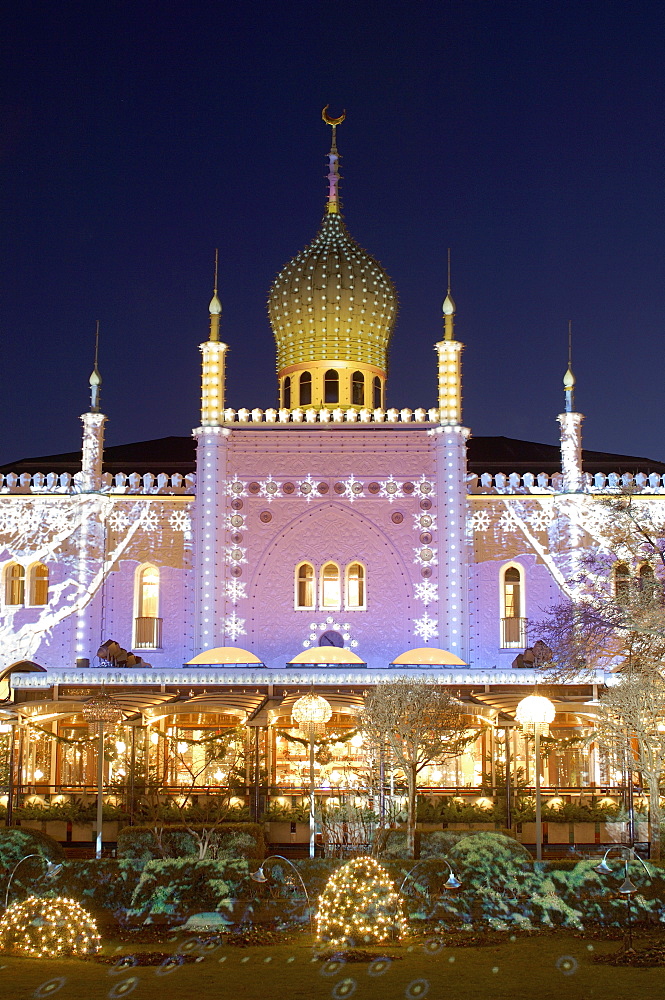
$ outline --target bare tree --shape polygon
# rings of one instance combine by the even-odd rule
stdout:
[[[419,679],[402,677],[393,681],[379,684],[368,695],[361,718],[361,728],[369,745],[375,749],[390,748],[397,765],[403,770],[408,790],[408,851],[412,857],[415,849],[417,782],[419,772],[430,763],[439,763],[456,758],[478,737],[476,733],[470,734],[462,704],[450,694],[425,678]]]
[[[631,774],[637,771],[649,790],[652,858],[659,860],[661,851],[661,825],[660,784],[665,768],[665,680],[657,674],[633,671],[624,675],[617,686],[606,689],[601,696],[599,714],[595,737],[613,765]]]

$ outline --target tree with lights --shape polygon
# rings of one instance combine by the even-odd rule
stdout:
[[[387,872],[375,859],[368,857],[359,857],[345,864],[330,878],[319,900],[317,915],[317,942],[329,949],[351,948],[369,944],[381,944],[393,939],[401,939],[407,927],[402,900]]]
[[[361,727],[368,744],[378,752],[386,748],[390,750],[396,763],[404,772],[408,790],[407,842],[409,855],[414,857],[418,774],[426,765],[454,759],[462,754],[469,744],[475,742],[478,733],[470,733],[462,704],[449,693],[426,679],[414,679],[402,677],[394,681],[378,684],[367,697],[361,718]]]

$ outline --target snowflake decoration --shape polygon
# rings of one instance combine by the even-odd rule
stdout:
[[[425,580],[415,585],[415,595],[416,599],[422,601],[426,607],[431,603],[438,601],[438,584],[432,582],[428,580]]]
[[[228,495],[239,497],[247,495],[247,483],[240,480],[237,474],[235,474],[232,480],[227,483],[226,491]]]
[[[238,603],[238,601],[247,598],[246,589],[246,583],[234,579],[226,581],[225,586],[225,594],[234,605]]]
[[[491,521],[489,512],[487,509],[481,508],[474,512],[470,520],[470,526],[473,531],[485,532],[489,529]]]
[[[238,617],[235,611],[224,619],[224,631],[226,635],[230,637],[233,642],[237,641],[238,636],[246,634],[245,626],[245,619]]]
[[[416,483],[417,488],[422,495],[431,498],[435,496],[435,491],[433,483],[423,474],[417,484]]]
[[[183,510],[176,510],[169,518],[169,523],[174,531],[185,532],[190,531],[192,526],[189,514]]]
[[[420,619],[414,619],[414,633],[426,642],[433,638],[438,637],[438,628],[436,620],[430,617],[427,610]]]
[[[437,565],[437,548],[427,545],[414,548],[414,563],[423,566],[430,566]]]
[[[550,515],[548,511],[542,508],[539,508],[532,512],[529,518],[529,522],[534,531],[546,531],[550,522]]]
[[[227,530],[232,531],[237,531],[245,528],[245,516],[234,511],[231,513],[225,515],[225,525]]]
[[[237,565],[248,562],[246,556],[247,549],[238,545],[225,546],[225,558],[227,561]]]
[[[402,485],[391,476],[385,481],[379,482],[380,488],[379,496],[388,499],[391,504],[393,501],[403,498]]]
[[[107,522],[110,529],[115,532],[120,532],[126,529],[129,523],[129,519],[125,510],[121,508],[115,508],[108,517]]]
[[[516,531],[519,526],[512,510],[509,508],[503,511],[497,523],[499,530],[506,533],[511,533]]]
[[[414,530],[419,531],[426,531],[435,532],[437,529],[437,515],[429,511],[420,511],[413,514]]]
[[[143,514],[141,521],[141,525],[144,531],[151,533],[159,529],[159,519],[156,511],[150,509],[146,509]]]
[[[318,623],[312,622],[308,625],[309,630],[309,634],[302,644],[304,648],[308,648],[313,645],[318,645],[318,641],[320,634],[329,630],[335,631],[339,633],[344,641],[344,648],[356,648],[358,645],[358,640],[352,638],[351,633],[352,627],[350,623],[340,623],[332,616],[328,616],[326,620]]]
[[[269,503],[273,501],[280,494],[280,484],[274,480],[272,476],[268,476],[266,480],[259,482],[260,490],[258,495]]]
[[[308,474],[306,478],[297,482],[297,488],[301,495],[304,495],[308,503],[317,496],[319,495],[318,486],[310,474]]]
[[[352,473],[349,478],[341,483],[344,487],[344,493],[340,495],[352,502],[362,495],[363,490],[361,482],[355,479]]]

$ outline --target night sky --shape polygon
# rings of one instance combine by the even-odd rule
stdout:
[[[665,394],[663,390],[665,15],[660,4],[553,0],[313,3],[140,2],[12,3],[0,36],[0,463],[80,448],[80,413],[87,408],[96,319],[101,322],[102,401],[109,445],[188,432],[198,423],[200,341],[206,339],[215,247],[219,247],[223,339],[229,344],[227,405],[265,408],[276,404],[275,353],[266,311],[267,289],[280,267],[314,237],[323,211],[329,130],[319,118],[323,104],[348,117],[338,131],[345,219],[354,238],[382,261],[399,290],[400,311],[390,356],[388,406],[435,406],[436,371],[433,345],[440,336],[448,246],[452,249],[452,292],[457,305],[457,335],[464,343],[465,422],[476,432],[556,443],[566,360],[568,319],[572,319],[578,408],[585,414],[585,447],[665,460]]]

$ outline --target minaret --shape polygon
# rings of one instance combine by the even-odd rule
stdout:
[[[466,518],[467,514],[466,483],[467,468],[466,441],[470,431],[462,425],[461,398],[461,354],[463,345],[454,338],[455,305],[451,294],[450,279],[450,250],[448,256],[448,289],[443,305],[444,339],[436,344],[438,359],[438,392],[439,426],[435,428],[439,539],[438,638],[436,644],[468,661],[468,589],[466,575]]]
[[[214,290],[209,306],[209,339],[200,345],[202,361],[201,426],[193,432],[197,442],[197,497],[194,509],[194,521],[196,542],[194,555],[196,602],[194,653],[225,644],[224,634],[225,588],[224,552],[225,540],[225,509],[227,466],[227,446],[229,430],[223,426],[225,403],[225,354],[228,348],[219,338],[222,308],[217,289],[218,255],[216,250]]]
[[[91,397],[90,411],[81,415],[83,428],[81,483],[81,491],[86,492],[98,492],[101,488],[103,456],[104,426],[107,418],[100,410],[100,397],[102,381],[98,365],[99,327],[99,321],[97,321],[96,332],[94,366],[89,381]]]
[[[562,492],[567,493],[581,492],[584,487],[584,479],[582,465],[582,444],[581,427],[584,416],[574,410],[574,397],[575,379],[572,369],[572,326],[569,321],[568,341],[568,367],[563,380],[565,396],[565,411],[557,416],[560,427],[561,464],[563,479]]]

